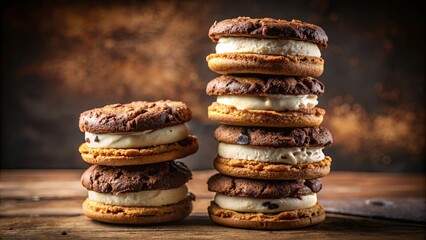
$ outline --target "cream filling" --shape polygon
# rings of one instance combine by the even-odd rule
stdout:
[[[106,134],[100,134],[85,132],[85,138],[87,146],[93,148],[140,148],[164,144],[168,144],[182,140],[188,137],[189,132],[188,128],[184,123],[179,125],[173,126],[159,129],[140,132],[116,133]]]
[[[215,195],[214,200],[217,205],[222,208],[236,211],[241,212],[251,212],[270,213],[286,211],[308,208],[314,206],[317,202],[317,197],[315,193],[310,195],[301,196],[300,198],[291,198],[291,197],[276,199],[265,199],[245,197],[231,196],[224,195],[219,193]]]
[[[163,190],[152,190],[119,194],[115,195],[110,193],[100,193],[92,191],[88,191],[88,198],[94,201],[110,205],[129,206],[138,206],[155,207],[178,203],[183,200],[187,197],[188,189],[185,184],[179,187],[171,189]]]
[[[282,163],[294,165],[300,164],[317,162],[322,160],[326,157],[322,151],[324,147],[305,147],[281,148],[265,147],[244,145],[232,144],[220,142],[218,148],[218,154],[220,157],[232,159],[251,160],[256,161],[276,163]]]
[[[275,95],[258,96],[250,95],[225,95],[217,96],[217,102],[222,104],[234,106],[238,109],[267,110],[280,111],[290,110],[310,109],[315,107],[318,103],[317,99],[317,95],[280,95]]]
[[[314,43],[305,41],[301,41],[278,39],[261,39],[255,38],[233,37],[221,37],[216,46],[216,53],[251,53],[271,55],[284,55],[307,56],[320,57],[321,53],[319,47]]]

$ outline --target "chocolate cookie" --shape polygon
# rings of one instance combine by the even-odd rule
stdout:
[[[208,95],[258,95],[272,94],[295,95],[302,95],[311,94],[321,96],[324,92],[324,85],[317,79],[309,77],[295,77],[259,75],[246,76],[222,75],[210,81],[207,86],[206,91]]]
[[[324,30],[320,27],[316,25],[296,20],[289,21],[285,20],[268,18],[259,19],[246,17],[239,17],[237,18],[224,20],[219,22],[215,22],[209,31],[209,36],[212,41],[217,42],[219,38],[226,36],[238,36],[258,38],[274,38],[291,39],[305,41],[310,41],[315,43],[322,48],[326,48],[327,44],[328,38]]]
[[[175,188],[184,184],[190,180],[192,175],[187,166],[180,162],[176,161],[170,161],[161,163],[131,166],[113,167],[109,166],[93,165],[84,172],[81,178],[82,185],[90,191],[93,191],[101,193],[109,193],[118,194],[130,192],[137,192],[142,191]]]
[[[320,50],[327,47],[328,38],[323,29],[318,26],[296,20],[289,21],[269,18],[258,19],[254,19],[246,17],[238,17],[240,18],[229,19],[214,23],[209,32],[209,37],[220,46],[224,45],[224,47],[216,48],[216,53],[209,54],[206,59],[211,70],[221,74],[260,74],[294,76],[305,76],[318,77],[322,75],[323,71],[324,61],[320,56]],[[225,43],[220,39],[226,39],[230,41]]]
[[[323,127],[301,128],[266,128],[244,127],[225,125],[220,125],[215,131],[214,135],[217,141],[234,144],[250,145],[255,146],[262,146],[279,148],[280,147],[314,147],[321,146],[325,147],[331,145],[333,141],[332,136],[329,130]]]
[[[160,128],[182,124],[188,121],[192,118],[192,114],[187,105],[181,102],[167,100],[165,101],[149,102],[141,101],[137,101],[125,104],[113,104],[105,106],[101,108],[97,108],[83,112],[80,116],[79,126],[81,131],[101,134],[104,133],[112,133],[133,132],[157,129]]]
[[[278,180],[259,180],[253,179],[237,178],[221,174],[215,174],[208,181],[208,190],[230,196],[234,196],[258,198],[283,198],[288,197],[297,198],[306,195],[319,192],[322,187],[321,183],[317,179],[307,180],[302,179],[282,181]]]
[[[208,115],[209,119],[220,122],[224,124],[243,126],[272,127],[290,128],[297,127],[312,127],[319,126],[322,122],[325,114],[325,110],[317,107],[310,109],[302,109],[294,111],[280,111],[280,112],[268,110],[237,109],[237,107],[213,102],[208,108]]]

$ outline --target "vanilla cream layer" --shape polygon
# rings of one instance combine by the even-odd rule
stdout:
[[[88,198],[94,201],[102,203],[111,205],[128,206],[137,206],[156,207],[171,204],[177,203],[185,199],[189,190],[185,184],[179,187],[171,189],[163,190],[154,190],[135,192],[114,195],[109,193],[100,193],[92,191],[88,191]]]
[[[271,55],[282,55],[307,56],[320,57],[321,53],[319,47],[314,43],[303,41],[288,40],[278,39],[259,39],[255,38],[233,37],[221,37],[218,42],[216,46],[216,53],[251,53]]]
[[[322,151],[324,147],[307,147],[279,148],[265,147],[244,145],[232,144],[220,142],[218,148],[218,154],[220,157],[232,159],[250,160],[257,161],[275,163],[282,163],[294,165],[308,163],[317,162],[322,160],[326,157]]]
[[[180,124],[182,125],[178,125],[159,129],[140,132],[117,133],[105,134],[97,134],[93,133],[85,132],[85,137],[86,143],[89,147],[94,148],[140,148],[164,144],[168,144],[182,140],[188,137],[189,132],[188,127],[184,124]]]
[[[314,194],[302,196],[300,198],[293,198],[267,199],[254,198],[233,196],[229,196],[221,194],[216,194],[214,200],[217,205],[222,208],[236,211],[241,212],[249,212],[272,213],[277,212],[294,210],[312,207],[317,203],[317,197],[315,193]]]
[[[278,94],[274,95],[257,96],[251,95],[225,95],[217,96],[217,102],[222,104],[234,106],[238,109],[267,110],[280,111],[290,110],[292,111],[302,109],[310,109],[315,107],[318,103],[317,99],[317,95],[281,95]]]

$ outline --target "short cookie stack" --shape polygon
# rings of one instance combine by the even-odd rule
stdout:
[[[188,128],[185,123],[191,119],[192,115],[185,103],[168,100],[167,101],[147,102],[140,101],[123,104],[115,104],[93,109],[81,113],[79,124],[80,130],[85,133],[85,142],[78,148],[83,160],[93,165],[84,172],[81,178],[82,184],[88,191],[88,196],[83,205],[83,211],[86,216],[97,221],[125,224],[148,224],[169,222],[183,219],[191,213],[194,195],[188,191],[186,184],[191,178],[192,174],[188,167],[181,162],[173,160],[195,153],[198,149],[197,137],[189,135]]]
[[[332,143],[331,133],[320,125],[326,110],[317,107],[317,97],[324,93],[324,85],[314,77],[322,75],[324,61],[321,57],[320,49],[326,48],[328,39],[323,29],[318,26],[296,20],[289,21],[266,18],[258,19],[241,17],[214,23],[209,32],[209,37],[217,43],[216,52],[207,56],[208,65],[211,70],[222,75],[209,82],[206,91],[208,95],[216,95],[218,100],[208,107],[208,118],[225,124],[217,128],[214,135],[219,144],[217,157],[214,161],[214,166],[219,173],[211,177],[208,182],[208,188],[217,194],[208,209],[209,215],[213,221],[226,226],[255,229],[281,229],[305,227],[322,222],[325,218],[325,213],[322,207],[317,201],[316,193],[323,187],[317,178],[326,176],[330,172],[331,159],[321,151]]]

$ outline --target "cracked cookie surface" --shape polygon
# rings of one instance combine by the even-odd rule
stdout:
[[[316,179],[308,180],[301,179],[297,180],[262,180],[239,178],[229,176],[221,174],[216,174],[208,179],[208,190],[218,193],[230,196],[234,196],[258,198],[282,198],[291,197],[295,198],[319,192],[322,187],[320,181]]]
[[[153,164],[130,166],[115,167],[98,165],[93,165],[84,172],[81,178],[82,185],[88,190],[103,193],[108,193],[117,194],[131,192],[135,192],[160,189],[169,189],[178,187],[184,184],[190,180],[192,176],[190,169],[184,164],[178,161],[171,161],[169,162],[165,162]]]

